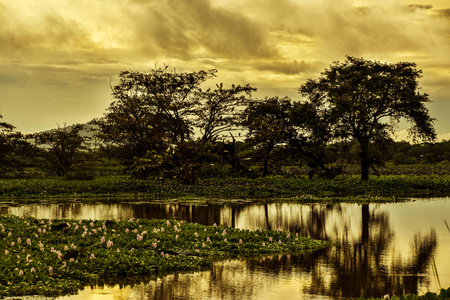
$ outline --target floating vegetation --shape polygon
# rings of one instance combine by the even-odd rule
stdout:
[[[447,290],[443,289],[440,290],[439,294],[432,292],[428,292],[423,295],[413,295],[413,294],[402,296],[395,296],[389,297],[391,296],[387,294],[382,298],[369,298],[367,299],[374,300],[382,300],[380,299],[387,300],[446,300],[450,299],[450,286]],[[358,298],[358,300],[364,300],[367,298]]]
[[[279,230],[269,231],[252,231],[236,229],[220,226],[206,226],[173,220],[153,220],[135,219],[111,221],[91,220],[54,220],[16,217],[17,216],[0,216],[0,252],[2,256],[0,263],[0,296],[40,295],[53,296],[75,293],[86,285],[103,284],[115,278],[156,275],[169,272],[195,271],[210,267],[215,259],[276,254],[290,254],[321,249],[330,246],[328,242],[315,240]]]
[[[32,199],[73,198],[101,197],[105,198],[122,197],[152,199],[187,198],[191,199],[206,198],[240,199],[249,198],[286,198],[299,197],[310,198],[339,197],[366,195],[364,196],[405,197],[424,195],[433,196],[450,194],[450,175],[430,175],[384,175],[380,177],[374,177],[367,181],[361,181],[358,176],[345,175],[332,180],[318,179],[310,180],[304,177],[297,177],[287,178],[276,176],[252,179],[244,178],[236,178],[220,179],[216,178],[200,180],[196,185],[184,185],[175,180],[156,181],[132,179],[125,176],[109,176],[99,177],[90,181],[78,180],[68,181],[62,178],[18,179],[0,179],[0,198],[7,199],[19,199],[23,201]]]

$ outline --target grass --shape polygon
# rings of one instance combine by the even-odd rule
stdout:
[[[368,181],[362,182],[357,175],[342,176],[333,180],[316,179],[310,180],[301,176],[288,178],[277,176],[253,179],[241,178],[218,179],[218,178],[199,180],[197,185],[183,185],[174,180],[157,181],[132,179],[126,176],[106,176],[98,177],[92,180],[67,180],[63,178],[54,177],[34,179],[0,179],[0,199],[29,199],[75,198],[100,197],[104,198],[125,197],[148,199],[188,198],[194,199],[209,198],[240,198],[283,198],[298,199],[310,197],[315,202],[316,198],[333,197],[359,196],[372,197],[384,197],[437,196],[450,194],[450,175],[432,175],[383,175],[379,177],[373,177]]]
[[[112,279],[154,275],[171,272],[194,271],[210,267],[213,261],[218,259],[273,254],[289,254],[326,248],[330,243],[297,236],[298,234],[279,231],[252,231],[236,229],[220,226],[205,226],[182,221],[166,220],[143,220],[135,219],[114,221],[68,220],[52,220],[29,218],[22,218],[14,216],[0,216],[0,252],[2,256],[0,263],[0,297],[8,296],[37,295],[54,296],[75,293],[86,285],[103,284]]]

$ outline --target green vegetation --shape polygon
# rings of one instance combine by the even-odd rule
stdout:
[[[385,175],[373,178],[369,181],[365,182],[360,181],[357,175],[339,177],[333,180],[321,179],[310,180],[305,177],[295,177],[287,178],[276,176],[252,179],[244,178],[217,179],[219,178],[201,180],[195,185],[184,185],[176,180],[155,181],[134,179],[124,176],[112,176],[98,177],[92,180],[67,180],[58,177],[38,179],[0,179],[0,198],[5,199],[26,201],[39,200],[51,200],[51,198],[76,198],[100,197],[110,199],[120,197],[138,198],[149,200],[177,198],[222,198],[229,199],[256,198],[260,199],[275,198],[289,198],[301,201],[317,201],[319,197],[372,196],[397,197],[450,195],[450,175]]]
[[[368,298],[372,300],[378,299],[389,300],[446,300],[450,299],[450,286],[447,290],[443,289],[442,288],[439,294],[438,294],[431,292],[427,292],[426,294],[422,295],[413,295],[399,296],[395,296],[389,297],[389,295],[386,295],[382,298]],[[366,299],[364,298],[357,298],[361,300]]]
[[[136,219],[111,221],[71,220],[61,220],[55,221],[30,218],[21,218],[14,216],[0,216],[0,252],[2,256],[0,263],[0,297],[34,294],[52,296],[74,293],[88,284],[102,284],[113,278],[150,275],[156,276],[163,273],[181,271],[195,271],[210,267],[213,261],[220,258],[231,258],[260,255],[297,253],[321,249],[330,246],[328,242],[314,240],[278,230],[274,231],[252,231],[235,229],[221,226],[206,226],[173,220],[144,220]]]

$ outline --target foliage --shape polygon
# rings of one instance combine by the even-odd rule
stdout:
[[[82,159],[82,154],[81,150],[86,149],[85,140],[79,133],[82,128],[82,124],[80,124],[69,127],[57,128],[56,130],[43,132],[33,135],[36,145],[41,146],[41,152],[42,165],[50,170],[59,176],[63,176],[73,169],[76,165],[80,163]]]
[[[431,292],[428,292],[423,295],[413,295],[395,296],[390,297],[389,295],[386,295],[382,298],[369,298],[375,300],[375,299],[392,300],[446,300],[450,299],[450,287],[447,289],[441,289],[439,293],[439,294]],[[364,298],[357,298],[360,300],[366,299]]]
[[[279,253],[297,253],[319,249],[329,246],[328,242],[314,240],[278,230],[274,231],[252,231],[236,229],[220,226],[206,226],[173,220],[110,220],[106,221],[78,220],[42,220],[31,218],[21,218],[13,216],[0,216],[0,251],[2,258],[0,265],[0,297],[34,294],[54,296],[76,292],[85,285],[101,284],[111,278],[148,275],[157,275],[163,272],[194,271],[211,266],[212,260],[219,258],[228,258]]]
[[[203,162],[193,151],[193,149],[205,152],[202,148],[208,147],[210,143],[216,143],[223,133],[234,129],[236,117],[235,111],[255,89],[248,85],[242,86],[233,85],[228,89],[219,84],[216,89],[203,91],[200,87],[202,83],[211,78],[215,77],[216,70],[181,73],[174,71],[170,72],[165,68],[156,68],[147,73],[125,71],[120,73],[120,82],[112,88],[114,99],[104,117],[94,121],[99,127],[100,132],[99,136],[110,149],[119,150],[123,159],[133,165],[131,169],[133,173],[142,175],[148,170],[152,170],[155,158],[159,160],[157,164],[164,165],[163,161],[171,156],[166,153],[176,151],[176,157],[170,165],[178,170],[173,171],[183,183],[195,183],[197,170]],[[201,133],[200,141],[196,140],[193,134],[194,130]]]
[[[246,141],[249,145],[253,146],[256,150],[259,160],[263,161],[263,170],[262,177],[269,174],[268,165],[272,153],[276,148],[288,143],[290,139],[294,136],[294,129],[290,121],[290,111],[292,106],[290,98],[283,98],[273,97],[260,100],[249,101],[248,105],[242,114],[242,126],[248,131]]]
[[[2,177],[13,172],[22,172],[24,167],[29,163],[28,160],[29,155],[32,153],[32,148],[30,144],[26,141],[23,135],[19,132],[14,131],[15,127],[13,125],[6,122],[0,122],[0,173]],[[2,119],[2,115],[0,115],[0,119]]]
[[[61,178],[21,179],[0,179],[0,198],[7,199],[16,199],[20,201],[38,199],[44,199],[48,201],[59,197],[76,199],[92,197],[100,197],[110,199],[116,197],[128,197],[132,199],[154,199],[183,198],[203,199],[214,198],[255,199],[262,200],[282,198],[290,198],[308,196],[310,201],[323,200],[316,198],[328,196],[356,196],[360,195],[373,196],[401,197],[423,195],[433,196],[450,194],[450,177],[449,173],[436,175],[383,175],[374,178],[369,182],[361,181],[354,175],[340,176],[334,180],[320,179],[308,180],[306,176],[293,178],[286,178],[275,176],[269,176],[262,178],[250,179],[246,178],[202,179],[195,185],[184,185],[177,180],[164,180],[154,181],[131,179],[125,176],[109,176],[97,177],[90,181],[80,180],[67,181]]]
[[[249,85],[241,86],[232,85],[231,88],[225,89],[222,83],[217,85],[217,88],[213,90],[209,89],[198,94],[200,101],[200,105],[195,112],[195,116],[196,120],[195,124],[201,133],[201,140],[203,143],[212,142],[216,142],[222,136],[224,132],[231,131],[238,125],[239,110],[243,105],[247,103],[247,97],[250,97],[252,92],[257,90]]]
[[[418,92],[418,80],[421,76],[421,71],[416,69],[416,64],[405,62],[393,64],[383,63],[347,56],[346,62],[342,63],[336,62],[323,72],[320,78],[315,80],[310,79],[300,87],[299,91],[316,109],[326,121],[335,139],[352,139],[358,141],[360,147],[361,180],[368,180],[371,160],[369,149],[370,143],[378,143],[391,139],[389,134],[393,132],[396,124],[403,118],[412,124],[410,131],[414,138],[418,138],[426,141],[435,139],[436,135],[433,125],[433,120],[429,115],[424,104],[430,101],[427,94]]]

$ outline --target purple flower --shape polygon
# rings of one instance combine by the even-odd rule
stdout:
[[[90,259],[91,261],[95,259],[95,255],[93,253],[90,255]]]
[[[53,269],[50,265],[49,269],[49,273],[52,274],[53,274]]]
[[[107,248],[111,248],[113,245],[113,241],[109,240],[108,240],[107,244]]]

